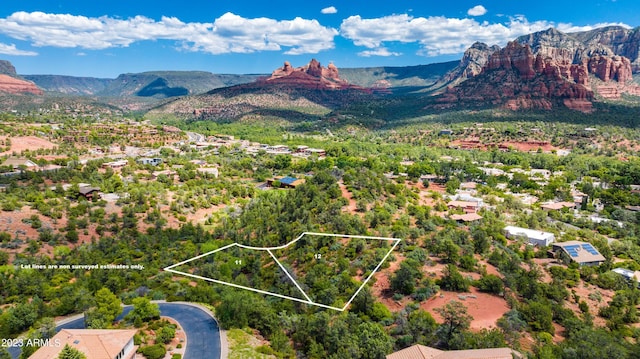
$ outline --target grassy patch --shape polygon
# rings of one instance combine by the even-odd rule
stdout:
[[[251,334],[250,333],[250,329],[231,329],[227,331],[227,335],[229,344],[229,359],[250,359],[254,358],[257,359],[276,358],[275,356],[263,354],[264,350],[263,346],[260,341]]]

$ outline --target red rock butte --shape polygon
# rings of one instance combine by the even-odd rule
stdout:
[[[0,92],[3,92],[13,94],[23,94],[28,93],[36,95],[43,95],[43,91],[31,82],[23,80],[18,79],[4,74],[0,74]]]
[[[282,84],[294,87],[299,87],[311,89],[332,89],[336,90],[343,89],[361,89],[360,87],[350,84],[345,80],[340,78],[338,68],[331,62],[327,67],[323,67],[316,59],[312,59],[307,65],[300,67],[294,68],[287,60],[282,67],[277,69],[272,72],[271,76],[263,81],[268,83],[277,84]]]

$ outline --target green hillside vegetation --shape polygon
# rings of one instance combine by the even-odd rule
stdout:
[[[416,343],[447,349],[511,346],[536,358],[632,358],[640,351],[637,308],[640,296],[636,286],[610,270],[619,267],[640,270],[640,217],[633,206],[640,206],[640,162],[637,145],[640,139],[636,107],[598,103],[599,111],[589,115],[567,110],[518,112],[490,109],[443,111],[420,110],[427,97],[412,94],[408,110],[398,97],[375,97],[359,92],[347,98],[335,98],[335,92],[236,92],[220,89],[209,94],[170,101],[146,115],[155,122],[140,129],[161,131],[163,123],[205,135],[234,135],[237,139],[295,147],[302,145],[323,148],[327,156],[298,157],[246,151],[240,142],[199,150],[190,147],[185,137],[155,136],[168,143],[149,145],[163,161],[156,168],[131,161],[119,171],[101,168],[112,159],[96,155],[81,163],[90,149],[133,145],[128,123],[115,111],[96,116],[94,107],[78,107],[75,113],[36,110],[23,114],[2,113],[0,136],[7,147],[5,136],[40,135],[56,143],[74,131],[87,131],[87,148],[69,142],[51,150],[26,150],[20,155],[43,165],[54,163],[64,166],[56,171],[22,173],[0,178],[0,331],[0,337],[41,336],[54,317],[87,312],[95,327],[109,327],[119,301],[129,304],[151,299],[182,300],[212,304],[223,328],[250,328],[269,342],[259,352],[281,358],[379,358]],[[403,238],[378,278],[374,277],[355,298],[347,311],[340,312],[177,275],[161,269],[234,242],[259,247],[282,245],[306,231]],[[314,240],[273,252],[318,302],[338,305],[345,302],[387,248],[371,242]],[[285,275],[256,252],[229,251],[182,270],[295,294]],[[507,239],[502,229],[509,224],[550,232],[560,241],[579,240],[591,243],[606,259],[601,265],[589,267],[550,258],[549,249],[528,246],[518,239]],[[464,211],[447,206],[451,195],[467,182],[474,180],[477,193],[490,208],[479,210],[482,219],[468,225],[450,218]],[[473,299],[468,291],[503,304],[507,309],[493,328],[471,329]],[[124,264],[145,266],[123,271],[60,268],[55,270],[28,268],[32,265]],[[540,201],[573,201],[572,190],[579,190],[589,198],[575,210],[543,211]],[[263,189],[262,182],[279,175],[306,178],[306,184],[287,189]],[[87,183],[119,198],[110,202],[78,196],[79,183]],[[196,118],[192,110],[217,105],[224,116]],[[514,144],[546,142],[555,149],[519,151]],[[488,148],[462,150],[457,142],[474,137]],[[198,172],[199,162],[218,165],[219,178]],[[461,299],[428,308],[443,292]],[[549,179],[527,174],[533,169],[550,171]],[[525,204],[523,196],[537,196],[537,203]],[[504,172],[488,176],[486,168]],[[0,166],[0,173],[14,170],[9,166]],[[591,221],[594,214],[607,221]]]
[[[340,77],[353,84],[364,87],[373,87],[378,81],[388,81],[392,88],[411,87],[427,87],[432,85],[448,72],[457,66],[460,61],[451,61],[448,62],[414,66],[396,67],[382,67],[360,68],[339,68]]]

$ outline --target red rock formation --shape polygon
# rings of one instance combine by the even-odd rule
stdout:
[[[26,81],[15,78],[4,74],[0,74],[0,92],[4,92],[14,94],[23,94],[28,93],[36,95],[42,95],[43,91],[31,82]]]
[[[607,82],[611,80],[615,80],[619,82],[624,83],[632,79],[632,73],[631,62],[627,58],[620,56],[614,56],[610,57],[597,55],[589,59],[588,64],[589,72],[593,73],[604,82]]]
[[[534,55],[528,45],[521,45],[516,42],[511,42],[503,49],[491,55],[481,73],[456,87],[449,88],[437,101],[440,107],[459,102],[492,104],[511,109],[551,109],[555,103],[564,103],[569,107],[584,111],[592,109],[585,103],[591,101],[593,93],[588,87],[587,64],[571,64],[563,59],[558,61],[543,55]],[[566,99],[571,101],[558,101]]]
[[[322,67],[316,59],[312,59],[310,63],[305,66],[297,68],[293,68],[289,62],[285,62],[283,67],[276,69],[269,78],[263,81],[275,84],[284,84],[292,86],[301,87],[312,89],[335,89],[358,88],[358,87],[350,84],[346,81],[340,78],[338,68],[333,64],[329,64],[327,68]]]
[[[310,63],[307,66],[306,73],[312,76],[317,77],[322,77],[322,71],[323,69],[320,64],[316,59],[312,59]]]
[[[279,69],[274,70],[271,77],[273,78],[286,76],[290,74],[294,71],[294,69],[288,61],[285,61],[285,62],[282,68],[277,68]]]

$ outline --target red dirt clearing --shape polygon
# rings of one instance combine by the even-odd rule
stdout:
[[[19,153],[26,150],[51,149],[57,147],[57,145],[45,139],[33,136],[24,136],[20,137],[9,137],[11,143],[11,147],[9,151],[4,152],[0,153],[0,155],[6,154],[10,154],[14,152]],[[0,137],[0,139],[4,141],[7,137]]]
[[[357,214],[357,206],[356,201],[353,197],[352,193],[350,193],[342,181],[339,181],[339,186],[341,190],[342,194],[343,197],[348,200],[348,205],[344,207],[343,206],[343,211],[345,211],[351,214]]]
[[[437,322],[442,322],[442,318],[434,309],[443,307],[448,303],[453,300],[460,302],[467,308],[467,312],[473,317],[470,327],[473,330],[496,328],[496,321],[511,309],[503,298],[489,294],[480,292],[475,288],[471,288],[469,293],[459,293],[443,291],[431,298],[421,304],[421,308],[431,313]]]

